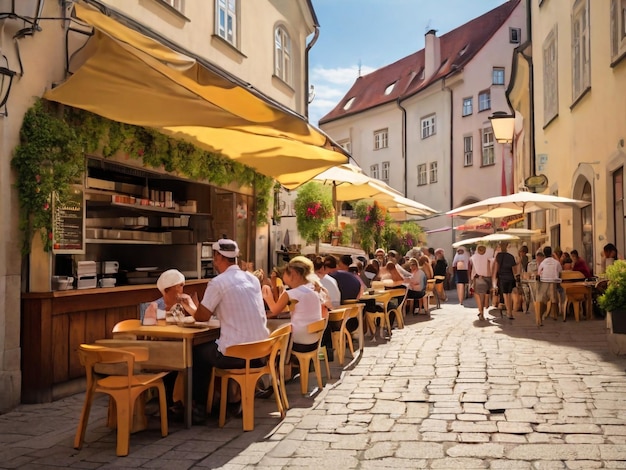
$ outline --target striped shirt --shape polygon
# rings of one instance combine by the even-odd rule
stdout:
[[[201,303],[215,315],[220,320],[220,337],[216,341],[219,350],[223,355],[228,347],[237,344],[268,339],[269,333],[266,323],[266,318],[260,284],[257,278],[251,273],[242,270],[236,265],[231,265],[222,273],[210,281],[207,286]]]

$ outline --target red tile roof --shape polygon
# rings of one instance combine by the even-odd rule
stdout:
[[[352,115],[415,94],[434,82],[461,70],[489,40],[504,23],[522,0],[511,0],[498,7],[447,33],[440,37],[441,67],[433,76],[423,80],[420,76],[424,68],[424,48],[391,64],[358,78],[348,92],[330,112],[320,119],[319,123],[324,124],[340,118]],[[384,95],[386,88],[395,82],[395,86],[390,94]],[[344,106],[351,98],[355,98],[349,109],[345,110]]]

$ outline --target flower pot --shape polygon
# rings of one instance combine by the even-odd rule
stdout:
[[[611,312],[611,317],[612,333],[617,334],[626,334],[626,309],[616,310]]]

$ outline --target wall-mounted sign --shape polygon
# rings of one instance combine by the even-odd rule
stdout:
[[[541,174],[539,175],[531,176],[525,179],[525,184],[531,192],[537,193],[542,192],[547,188],[548,184],[548,179],[545,175]]]
[[[85,230],[84,193],[82,188],[78,187],[74,187],[66,200],[62,203],[59,201],[57,192],[53,194],[53,203],[52,208],[53,212],[52,249],[55,254],[85,254],[85,243],[84,236]]]

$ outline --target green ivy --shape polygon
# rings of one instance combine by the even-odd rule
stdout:
[[[274,180],[222,155],[203,150],[188,142],[171,138],[152,129],[112,121],[92,113],[75,108],[61,107],[45,100],[40,99],[26,112],[20,133],[20,143],[15,149],[11,164],[17,173],[17,185],[20,208],[20,229],[23,235],[22,253],[27,254],[30,250],[30,242],[35,233],[40,231],[46,252],[51,248],[52,222],[50,195],[56,191],[61,202],[67,197],[73,183],[79,182],[84,171],[84,153],[101,153],[103,157],[108,158],[121,152],[129,158],[141,160],[144,167],[160,168],[196,180],[203,180],[218,185],[236,184],[256,188],[256,221],[258,225],[266,225]]]

